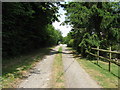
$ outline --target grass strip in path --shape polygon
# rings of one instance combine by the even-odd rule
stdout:
[[[53,68],[52,79],[53,77],[52,82],[52,88],[64,88],[65,86],[64,85],[64,81],[63,68],[62,55],[62,47],[60,47],[57,54],[56,53],[55,59],[53,64]]]

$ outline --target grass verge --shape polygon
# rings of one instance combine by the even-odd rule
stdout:
[[[3,60],[2,67],[2,77],[0,77],[0,81],[2,82],[2,87],[0,88],[16,88],[16,86],[20,81],[20,80],[25,78],[25,77],[28,73],[28,71],[38,63],[45,55],[49,54],[51,48],[43,48],[39,49],[33,52],[31,52],[26,55],[24,55],[17,57],[5,60]]]
[[[77,60],[79,63],[91,77],[98,82],[98,84],[102,86],[104,88],[118,88],[118,77],[119,79],[118,72],[118,66],[114,64],[111,64],[111,72],[108,71],[108,63],[107,62],[99,61],[99,62],[98,66],[95,60],[89,61],[91,60],[77,58]]]
[[[119,86],[119,82],[118,82],[120,79],[119,73],[120,71],[119,66],[115,65],[116,64],[111,63],[111,70],[109,73],[108,68],[108,62],[103,61],[99,60],[98,65],[96,60],[89,60],[84,58],[80,58],[82,57],[73,49],[69,47],[69,50],[72,51],[72,52],[74,56],[74,57],[85,70],[98,84],[104,88],[118,88]]]
[[[52,88],[64,88],[64,80],[63,69],[62,56],[62,47],[60,47],[57,54],[56,53],[55,59],[53,65],[53,73],[52,78],[53,76],[52,84]]]

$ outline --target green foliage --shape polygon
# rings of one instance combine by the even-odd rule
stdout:
[[[58,17],[57,19],[58,13],[58,7],[54,4],[56,3],[44,2],[37,2],[32,3],[28,2],[13,2],[7,3],[9,2],[4,2],[2,5],[3,17],[2,18],[2,27],[3,43],[2,41],[3,46],[2,50],[3,56],[3,58],[6,57],[19,55],[23,53],[23,52],[25,53],[41,47],[56,45],[62,36],[60,31],[54,29],[53,25],[52,27],[52,21],[53,23],[56,19],[58,22]]]
[[[74,47],[73,46],[74,39],[71,39],[68,43],[69,48],[70,47]]]
[[[74,48],[84,56],[87,56],[86,52],[85,54],[86,49],[90,50],[91,47],[94,47],[99,46],[106,49],[110,46],[112,46],[119,43],[120,41],[120,30],[119,23],[120,19],[119,15],[120,9],[120,3],[116,2],[81,2],[69,2],[69,3],[64,5],[64,9],[67,11],[66,15],[67,17],[65,23],[73,26],[72,32],[73,33],[68,35],[71,35],[66,37],[69,37],[69,40],[74,39],[73,42],[74,42],[73,44]]]
[[[98,36],[95,34],[94,33],[91,37],[89,33],[85,33],[85,35],[84,35],[82,40],[80,44],[78,45],[81,46],[86,46],[87,47],[87,45],[85,45],[85,43],[89,44],[89,46],[99,46],[100,44],[100,42]]]
[[[69,45],[70,40],[72,39],[71,34],[72,36],[72,32],[69,32],[66,37],[63,38],[63,43],[68,45],[69,47],[68,43]]]
[[[46,37],[44,39],[46,40],[44,40],[47,46],[48,45],[50,46],[58,44],[58,42],[62,40],[62,36],[61,31],[57,30],[55,30],[55,28],[51,25],[50,24],[46,26],[46,31],[47,29],[46,33]],[[47,41],[47,42],[46,43],[46,41]]]

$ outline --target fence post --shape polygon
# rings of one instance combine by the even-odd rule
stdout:
[[[109,72],[110,70],[110,66],[111,62],[109,60]],[[109,59],[111,59],[111,53],[109,53]],[[111,45],[109,49],[111,52]]]
[[[97,54],[99,57],[99,50],[97,50]],[[97,59],[97,63],[98,65],[99,58],[98,56]],[[97,49],[99,49],[99,46],[97,46]]]

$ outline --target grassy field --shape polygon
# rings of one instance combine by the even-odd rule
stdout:
[[[17,57],[5,60],[3,60],[2,65],[2,75],[1,79],[2,83],[2,88],[15,88],[17,84],[21,79],[25,78],[25,77],[27,74],[29,70],[30,69],[35,66],[37,62],[41,60],[45,55],[49,54],[51,48],[43,48],[39,49],[33,52],[28,53],[27,55],[24,55]]]
[[[111,64],[111,70],[109,73],[108,68],[108,63],[107,62],[99,61],[98,66],[95,60],[89,61],[91,60],[77,58],[77,60],[79,63],[93,79],[97,81],[99,85],[100,85],[104,88],[118,88],[118,77],[119,79],[118,70],[118,66],[114,64]]]
[[[53,76],[52,84],[53,88],[64,88],[64,80],[63,69],[62,56],[62,52],[61,54],[62,50],[62,47],[60,47],[58,51],[58,54],[56,54],[55,59],[53,65],[53,73],[52,78]]]

